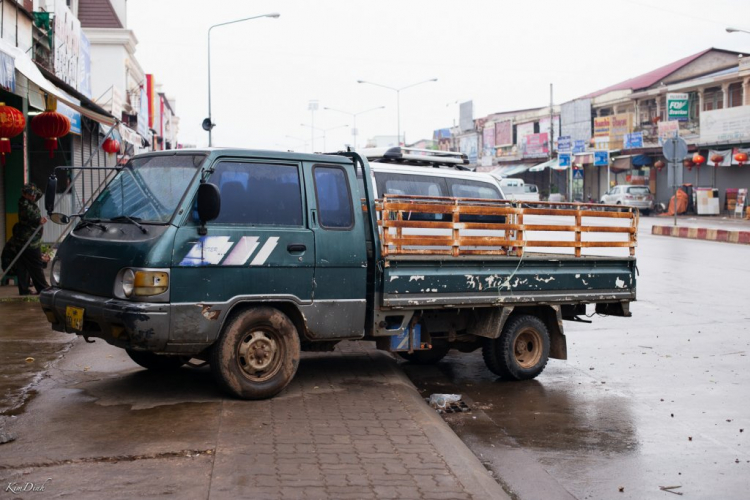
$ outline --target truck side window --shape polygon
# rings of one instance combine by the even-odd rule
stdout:
[[[222,197],[220,214],[215,223],[236,223],[250,225],[302,226],[302,202],[298,167],[291,165],[266,164],[222,161],[216,167],[209,181],[219,187]]]
[[[342,168],[334,167],[316,166],[313,170],[320,226],[326,229],[351,229],[354,224],[351,194],[346,173]]]

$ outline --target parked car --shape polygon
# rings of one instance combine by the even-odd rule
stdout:
[[[641,185],[619,185],[614,187],[604,194],[601,199],[601,203],[608,204],[614,204],[630,206],[638,208],[644,215],[648,215],[654,207],[654,197],[647,186]]]
[[[537,186],[533,184],[526,184],[523,179],[507,178],[500,178],[499,183],[507,199],[522,201],[540,201],[540,197]]]

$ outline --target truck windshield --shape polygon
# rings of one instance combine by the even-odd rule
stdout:
[[[155,156],[133,159],[114,177],[99,195],[85,214],[83,220],[111,220],[127,217],[144,222],[165,223],[170,220],[187,188],[195,176],[205,156],[201,155],[175,155],[171,156]]]

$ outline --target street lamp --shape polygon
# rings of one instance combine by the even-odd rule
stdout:
[[[353,142],[353,147],[355,151],[357,148],[357,138],[358,132],[356,124],[356,118],[358,115],[385,108],[384,106],[377,107],[355,113],[353,113],[333,108],[328,107],[324,107],[323,109],[337,112],[345,114],[352,116],[353,120],[352,130]]]
[[[750,34],[750,31],[748,31],[741,29],[729,27],[727,27],[726,30],[726,32],[730,33],[739,32]]]
[[[303,123],[299,126],[311,128],[311,133],[315,131],[322,132],[323,144],[324,144],[323,148],[323,152],[325,152],[327,148],[326,143],[326,136],[327,132],[332,130],[349,127],[349,125],[342,125],[325,129],[316,127],[308,124]],[[310,151],[313,153],[315,151]]]
[[[210,44],[211,30],[216,27],[232,24],[265,17],[274,18],[280,18],[280,13],[270,13],[267,14],[240,19],[232,21],[216,24],[209,27],[208,32],[208,118],[204,119],[202,123],[202,128],[207,131],[209,135],[209,139],[208,144],[210,148],[212,145],[212,130],[215,125],[212,121],[211,104],[211,48]]]
[[[419,85],[430,82],[436,82],[438,78],[434,78],[422,81],[402,87],[396,88],[372,82],[362,80],[358,80],[357,83],[363,83],[372,85],[388,89],[396,92],[397,96],[397,140],[400,146],[401,142],[400,121],[400,91]]]

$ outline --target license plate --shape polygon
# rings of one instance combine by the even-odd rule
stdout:
[[[84,308],[75,307],[71,306],[66,306],[66,325],[73,330],[82,331],[83,329]]]

